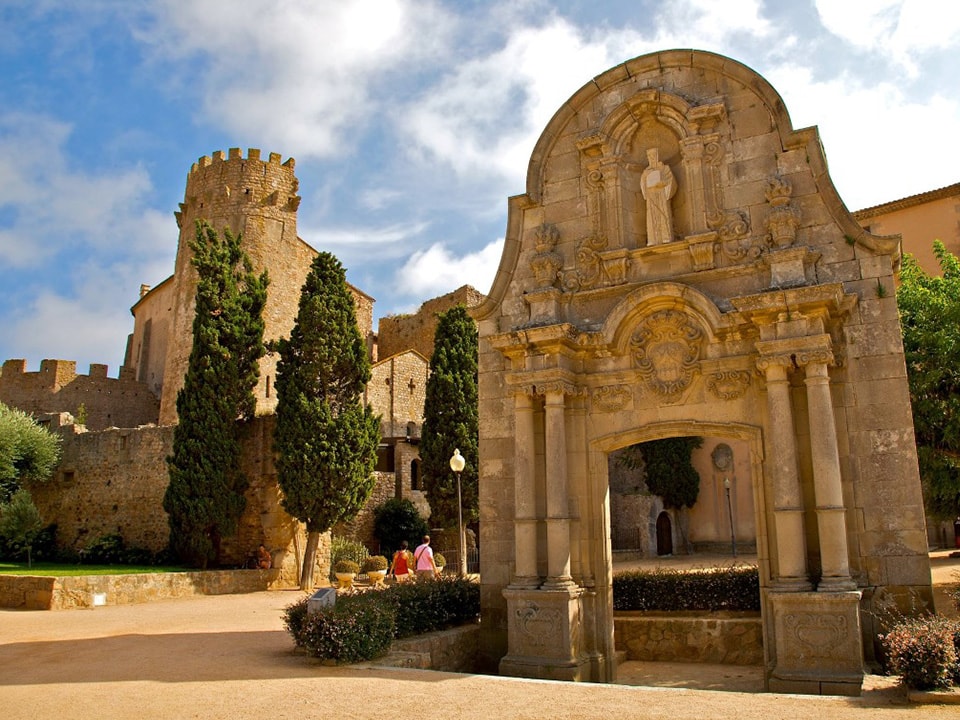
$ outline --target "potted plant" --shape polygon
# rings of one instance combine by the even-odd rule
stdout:
[[[372,555],[364,559],[362,569],[367,575],[370,581],[371,585],[376,586],[383,584],[388,566],[388,562],[385,556],[379,555]]]
[[[349,560],[339,560],[334,566],[334,573],[337,579],[339,589],[350,589],[356,576],[360,569],[356,562]]]
[[[434,562],[437,567],[438,572],[442,573],[446,564],[446,559],[442,554],[438,553],[434,553]]]

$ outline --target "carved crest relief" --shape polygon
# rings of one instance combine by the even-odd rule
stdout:
[[[707,389],[719,399],[727,400],[734,399],[743,395],[751,381],[751,373],[745,370],[729,370],[712,373],[707,379]]]
[[[517,628],[530,645],[537,647],[541,647],[554,644],[556,638],[560,636],[560,623],[562,617],[560,611],[554,608],[543,608],[533,602],[528,601],[515,611],[515,616]]]
[[[685,390],[699,370],[699,361],[703,337],[703,330],[686,314],[672,310],[662,310],[646,318],[634,333],[631,342],[631,350],[634,362],[648,386],[660,395],[669,396]]]

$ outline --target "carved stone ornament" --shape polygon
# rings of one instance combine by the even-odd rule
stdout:
[[[592,403],[595,408],[602,412],[614,412],[624,409],[632,398],[632,394],[626,385],[611,385],[600,387],[593,391],[592,398]]]
[[[733,460],[733,452],[730,446],[725,443],[719,443],[712,452],[711,457],[715,469],[721,472],[729,471],[731,469]]]
[[[716,371],[707,377],[706,384],[709,391],[719,399],[728,400],[737,398],[743,395],[750,384],[751,376],[750,372],[743,370]]]
[[[537,288],[547,288],[555,285],[559,277],[559,272],[563,263],[562,256],[554,250],[560,235],[559,231],[554,225],[545,223],[535,229],[536,245],[536,253],[531,260],[531,267],[534,273]]]
[[[658,394],[669,396],[680,392],[687,388],[699,368],[699,359],[704,332],[684,313],[672,310],[664,310],[653,314],[644,320],[631,339],[631,348],[634,361],[646,383]]]
[[[770,206],[770,211],[766,221],[766,226],[769,233],[769,242],[772,247],[780,249],[792,246],[795,241],[800,218],[799,210],[791,206],[792,187],[787,181],[775,176],[770,182],[765,191],[765,195]]]
[[[554,608],[543,608],[532,602],[526,602],[514,612],[517,627],[522,636],[534,647],[541,647],[552,643],[554,639],[560,635],[560,624],[562,617],[560,611]]]
[[[805,650],[808,657],[829,659],[840,658],[847,644],[849,630],[846,618],[842,616],[833,616],[816,613],[793,613],[785,616],[784,621],[785,627],[795,641]]]

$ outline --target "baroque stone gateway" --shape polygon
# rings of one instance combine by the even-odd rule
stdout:
[[[707,436],[724,444],[713,460],[718,473],[730,466],[730,444],[750,456],[740,492],[751,494],[762,590],[762,619],[767,686],[771,691],[859,694],[880,608],[932,607],[924,517],[894,285],[900,254],[899,239],[870,235],[849,214],[830,180],[816,128],[794,130],[780,95],[761,76],[730,58],[686,49],[647,55],[616,66],[584,85],[555,113],[532,152],[525,193],[510,199],[504,254],[489,297],[473,312],[480,326],[480,523],[483,552],[481,650],[486,663],[509,675],[608,682],[615,674],[612,598],[610,455],[635,443],[676,436]]]

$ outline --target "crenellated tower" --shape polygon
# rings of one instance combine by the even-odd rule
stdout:
[[[183,383],[191,350],[197,275],[191,263],[190,241],[195,236],[197,220],[207,220],[219,233],[226,229],[242,235],[242,246],[250,258],[256,272],[269,271],[270,283],[265,311],[265,340],[288,335],[294,323],[301,288],[315,251],[297,237],[298,181],[294,172],[295,162],[293,158],[281,163],[281,155],[273,153],[264,161],[259,149],[249,149],[245,158],[239,148],[231,148],[226,156],[222,151],[200,158],[188,173],[184,200],[175,214],[180,231],[171,294],[172,317],[165,354],[160,413],[160,424],[176,423],[176,397]],[[273,411],[276,402],[273,386],[277,359],[267,356],[261,360],[261,376],[256,392],[258,413]]]

